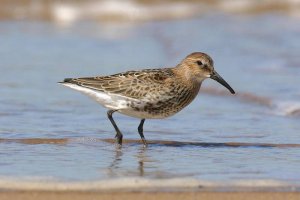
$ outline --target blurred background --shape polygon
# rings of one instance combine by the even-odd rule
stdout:
[[[121,1],[107,0],[100,1],[90,0],[0,0],[0,165],[0,177],[27,177],[75,180],[90,180],[117,177],[132,177],[140,176],[149,178],[191,177],[208,180],[231,180],[266,179],[300,183],[299,137],[300,95],[300,0],[294,0],[204,0],[200,1],[192,0],[183,1],[179,0],[125,0]],[[84,96],[56,83],[67,77],[79,77],[105,75],[131,70],[174,66],[190,53],[197,51],[206,52],[215,60],[215,68],[238,93],[233,96],[219,84],[211,80],[206,80],[202,87],[199,97],[188,107],[177,115],[165,120],[148,120],[145,124],[145,135],[148,140],[198,142],[198,146],[179,144],[173,146],[154,144],[145,150],[137,143],[125,144],[121,151],[116,149],[112,144],[97,140],[102,139],[113,138],[114,131],[106,116],[106,110]],[[125,139],[139,139],[136,128],[140,120],[116,114],[115,118],[124,134]],[[212,143],[231,143],[229,142],[246,143],[252,147],[233,148],[229,146],[217,147]],[[202,147],[201,142],[211,143],[210,147]],[[270,144],[269,147],[258,146],[262,143]],[[85,165],[77,165],[84,160]]]
[[[268,12],[284,13],[291,16],[299,16],[299,0],[266,0],[258,1],[242,0],[238,1],[230,0],[182,0],[127,0],[123,1],[111,0],[75,0],[18,0],[1,0],[1,19],[26,20],[41,20],[52,21],[60,24],[65,23],[71,24],[80,21],[130,21],[132,22],[137,21],[157,20],[178,19],[196,17],[214,12],[224,12],[234,14],[260,14]]]

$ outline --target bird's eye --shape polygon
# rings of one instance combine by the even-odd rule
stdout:
[[[204,64],[200,61],[197,61],[197,63],[200,67],[201,66]]]

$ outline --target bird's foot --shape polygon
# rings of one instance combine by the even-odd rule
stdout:
[[[120,146],[122,146],[122,141],[123,135],[119,133],[117,133],[115,137],[116,139],[116,143]]]

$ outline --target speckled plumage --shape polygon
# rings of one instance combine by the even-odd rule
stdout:
[[[121,105],[107,108],[116,109],[121,113],[138,118],[164,118],[175,114],[191,102],[197,94],[200,88],[200,85],[184,85],[182,81],[178,80],[176,76],[171,68],[166,68],[164,69],[150,69],[138,71],[130,71],[109,76],[91,77],[84,78],[66,79],[65,82],[71,84],[75,84],[79,86],[99,92],[102,92],[111,95],[120,95],[127,101],[125,106]]]
[[[206,54],[198,52],[189,55],[179,64],[173,68],[151,69],[136,71],[129,71],[124,73],[120,73],[108,76],[102,76],[79,78],[66,78],[62,84],[73,89],[78,90],[86,94],[111,111],[108,115],[117,132],[117,136],[121,134],[112,118],[112,113],[116,111],[126,115],[142,119],[142,121],[139,127],[139,132],[145,145],[146,143],[143,137],[142,130],[144,119],[159,118],[165,118],[175,114],[188,105],[197,95],[200,89],[201,84],[203,80],[210,77],[218,81],[234,93],[230,86],[214,71],[213,64],[213,60]],[[119,145],[122,143],[122,135],[121,140],[118,136]],[[217,76],[218,80],[211,76]]]

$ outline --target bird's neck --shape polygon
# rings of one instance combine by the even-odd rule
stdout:
[[[201,83],[207,78],[199,75],[195,70],[190,68],[189,66],[180,64],[173,68],[173,72],[184,82],[195,85],[199,85],[200,88]]]

